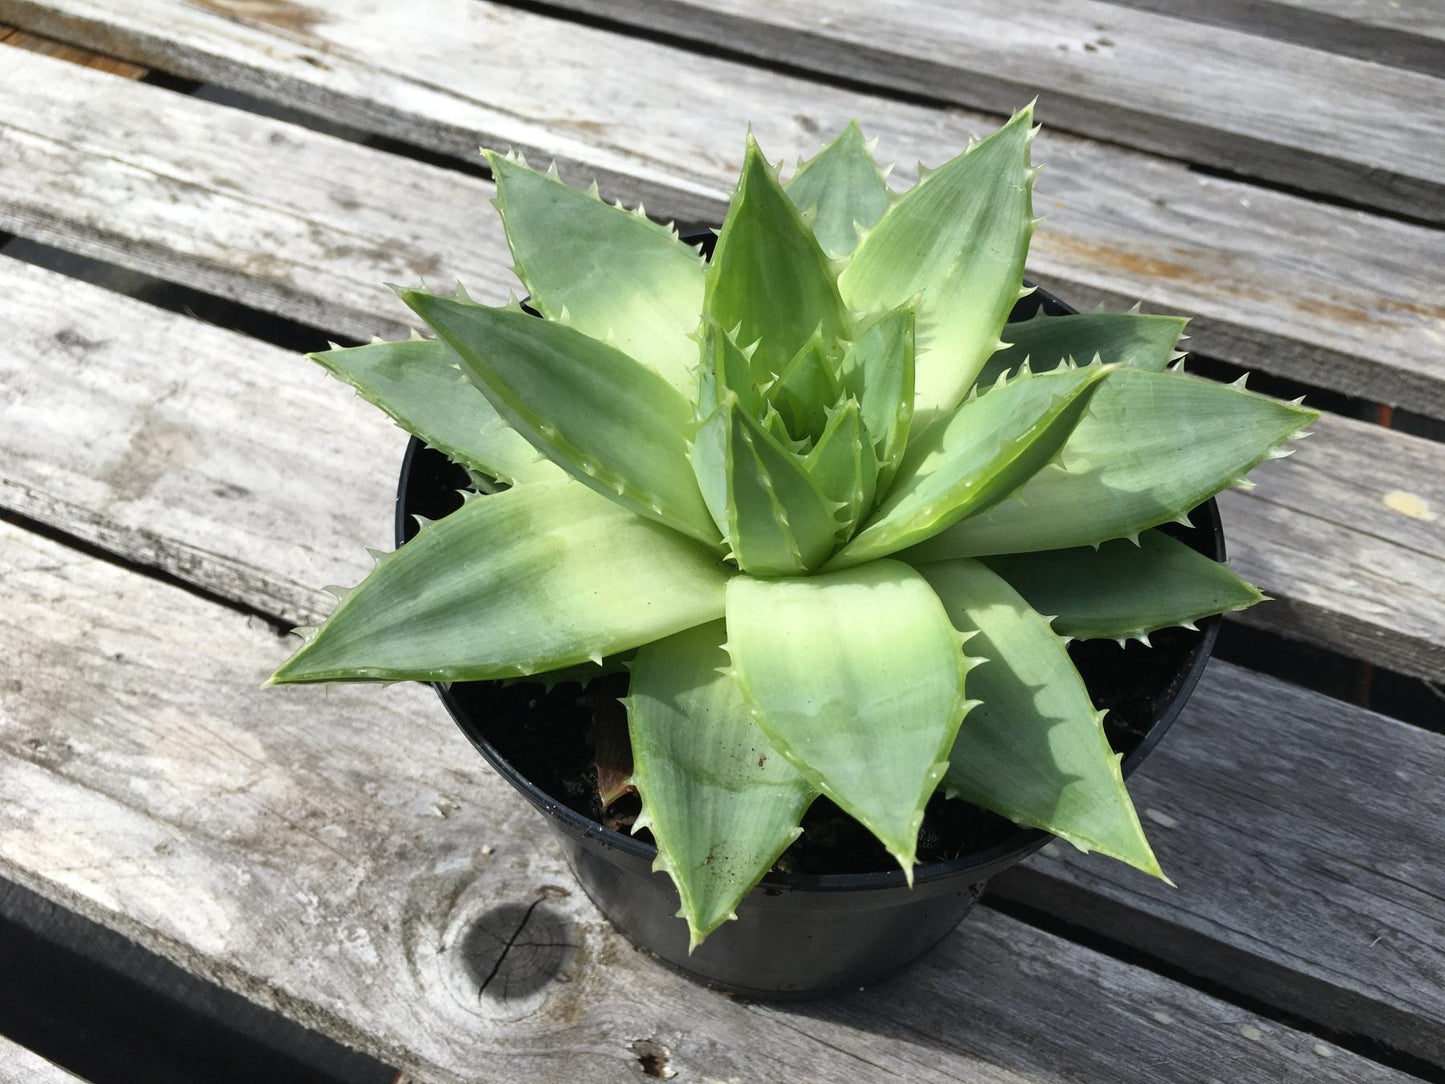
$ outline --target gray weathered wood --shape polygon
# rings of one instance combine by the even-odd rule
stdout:
[[[1292,456],[1264,464],[1251,477],[1256,489],[1227,491],[1219,497],[1233,567],[1276,599],[1236,616],[1245,623],[1328,646],[1339,652],[1430,681],[1445,675],[1445,644],[1438,633],[1445,608],[1445,446],[1370,424],[1325,414]]]
[[[0,76],[0,226],[359,337],[397,327],[381,280],[462,277],[481,296],[503,289],[506,256],[484,183],[144,86],[126,86],[27,57],[12,57]],[[410,61],[463,89],[442,99],[411,75],[405,44],[364,23],[354,32],[389,42],[389,71],[343,53],[317,68],[270,34],[162,0],[144,0],[124,12],[58,28],[259,93],[308,98],[329,114],[471,156],[478,141],[548,148],[577,182],[598,171],[617,191],[667,213],[719,218],[748,119],[768,148],[803,153],[855,114],[881,135],[884,155],[936,159],[988,122],[820,86],[706,58],[686,58],[689,83],[680,89],[665,64],[680,59],[661,47],[479,4],[454,36],[474,35],[469,53],[413,52]],[[1034,242],[1030,272],[1082,306],[1130,304],[1142,296],[1153,308],[1195,314],[1191,344],[1196,350],[1313,383],[1445,417],[1445,314],[1434,291],[1442,261],[1435,232],[1190,173],[1179,165],[1045,133],[1035,157],[1047,162],[1035,206],[1050,218]],[[514,83],[470,62],[484,43],[502,54],[553,56],[557,84]],[[618,100],[636,80],[650,80],[652,99],[679,100],[674,111],[592,115],[585,102]],[[425,23],[446,26],[450,0],[425,0],[439,7]],[[184,31],[184,47],[145,35]],[[617,148],[638,148],[619,164]]]
[[[501,296],[515,281],[502,232],[490,203],[495,188],[470,176],[389,155],[288,124],[197,101],[149,86],[118,86],[115,81],[19,51],[4,54],[0,98],[0,228],[365,340],[378,333],[404,337],[407,326],[384,283],[429,279],[443,286],[462,278],[482,296]]]
[[[362,547],[389,548],[389,505],[403,437],[383,416],[301,357],[15,261],[0,261],[0,291],[14,302],[0,328],[13,349],[0,357],[0,504],[142,564],[162,569],[226,598],[294,623],[310,623],[331,607],[317,586],[355,583],[369,566]],[[1439,519],[1445,508],[1445,449],[1437,443],[1327,416],[1294,456],[1261,467],[1256,491],[1222,496],[1227,534],[1237,568],[1278,599],[1244,615],[1250,622],[1426,678],[1445,671],[1445,548]],[[318,486],[341,498],[317,507]]]
[[[310,563],[329,559],[340,582],[353,582],[367,563],[357,542],[370,530],[381,536],[400,437],[371,409],[295,357],[36,269],[9,265],[0,286],[35,322],[35,332],[14,335],[22,362],[0,380],[10,400],[27,408],[0,413],[7,493],[26,485],[72,492],[92,503],[57,525],[140,560],[185,557],[167,569],[215,592],[298,619],[311,618],[317,606]],[[1400,642],[1415,650],[1403,612],[1428,622],[1431,608],[1380,579],[1381,597],[1348,590],[1332,601],[1330,587],[1346,587],[1378,562],[1398,570],[1406,560],[1445,561],[1429,520],[1406,518],[1393,525],[1379,490],[1396,478],[1438,486],[1444,471],[1427,478],[1440,446],[1369,427],[1329,420],[1294,458],[1278,461],[1253,494],[1232,494],[1227,509],[1237,561],[1283,598],[1318,598],[1334,627],[1366,624],[1381,643]],[[1336,515],[1341,524],[1380,519],[1364,531],[1337,530],[1322,536],[1329,548],[1308,564],[1293,560],[1294,535],[1276,541],[1272,524],[1251,534],[1251,507],[1297,506],[1283,522],[1308,537],[1309,523]],[[1285,843],[1260,844],[1261,861],[1289,870],[1280,877],[1317,895],[1310,868],[1300,869]],[[1359,974],[1367,992],[1331,990],[1332,1003],[1374,1005],[1395,980],[1368,970]],[[104,326],[133,328],[141,347],[130,353],[119,343],[74,354],[74,342],[100,339]],[[83,460],[62,455],[66,440],[82,438],[63,422],[65,403],[95,430]],[[1315,696],[1286,725],[1308,727],[1311,714],[1331,719],[1341,708]],[[1321,939],[1304,961],[1316,970],[1338,976],[1329,939]],[[1194,871],[1193,884],[1229,884],[1230,866]],[[237,470],[254,496],[239,501],[228,495],[223,481]],[[1342,463],[1372,462],[1354,481],[1331,479]],[[1427,599],[1445,580],[1434,572],[1409,590]],[[149,404],[148,386],[171,393],[153,413],[129,404]],[[1284,614],[1272,625],[1290,631],[1293,601],[1267,604]],[[58,324],[55,306],[66,312],[67,344],[43,331]],[[1353,753],[1326,748],[1317,754],[1324,763],[1354,762]],[[132,476],[150,480],[144,492],[125,492],[115,482]],[[104,467],[134,448],[142,449],[126,472]],[[139,531],[157,532],[165,544],[134,550]],[[1359,894],[1375,901],[1389,893],[1366,876]],[[1334,485],[1342,501],[1331,510],[1320,493]],[[1280,965],[1268,954],[1262,967],[1271,983]],[[85,378],[74,387],[56,373],[73,369]],[[175,455],[175,447],[205,448],[203,457]],[[295,497],[271,496],[281,484],[298,486]],[[1397,825],[1385,833],[1404,842],[1416,840]],[[1212,847],[1224,854],[1238,835],[1226,835]],[[264,589],[250,585],[251,567],[264,573]],[[186,439],[157,441],[153,432],[182,434]],[[1439,606],[1431,652],[1440,651]],[[266,435],[261,419],[285,419]],[[1380,539],[1394,530],[1400,539],[1393,549]],[[1351,845],[1374,838],[1375,823]],[[107,525],[108,533],[87,533],[96,522]],[[240,412],[232,426],[216,421]],[[1241,906],[1231,895],[1217,906]],[[1418,499],[1438,500],[1433,487]]]
[[[0,25],[0,44],[42,54],[133,79],[139,79],[147,73],[141,66],[33,35],[5,25]]]
[[[551,6],[605,16],[760,57],[971,107],[1006,113],[1037,94],[1051,124],[1078,133],[1441,223],[1445,216],[1445,84],[1434,78],[1214,26],[1209,27],[1092,0],[1061,0],[1003,7],[985,0],[897,0],[888,4],[842,6],[825,0],[556,0]]]
[[[0,1078],[9,1084],[74,1084],[82,1079],[1,1035],[0,1037]]]
[[[1002,897],[1056,914],[1180,967],[1185,973],[1238,988],[1242,981],[1252,996],[1345,1033],[1366,1034],[1436,1065],[1445,1064],[1445,868],[1439,861],[1445,818],[1445,738],[1216,661],[1179,722],[1129,784],[1146,829],[1176,890],[1053,843],[1037,858],[996,879],[991,890]]]
[[[391,549],[390,502],[405,436],[381,414],[301,356],[9,259],[0,258],[0,292],[8,300],[0,315],[0,334],[8,345],[0,360],[0,505],[147,566],[155,567],[246,606],[304,624],[331,607],[320,586],[354,583],[370,565],[364,547]],[[344,497],[318,505],[315,494],[326,489]]]
[[[1110,0],[1115,4],[1282,40],[1434,76],[1445,72],[1445,10],[1433,0]]]
[[[1197,1080],[1199,1065],[1229,1064],[1229,1079],[1403,1080],[1408,1078],[1310,1036],[992,913],[965,924],[920,968],[873,991],[794,1010],[756,1008],[696,988],[629,949],[577,891],[537,816],[485,768],[422,688],[260,690],[255,681],[285,650],[269,630],[204,600],[0,525],[0,572],[8,601],[0,616],[0,649],[15,665],[0,692],[0,872],[176,960],[189,969],[428,1080],[621,1080],[637,1072],[638,1049],[659,1049],[679,1078],[742,1079]],[[525,993],[479,992],[467,931],[535,903],[564,947],[547,976]]]

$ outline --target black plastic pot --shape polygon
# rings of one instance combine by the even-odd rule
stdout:
[[[787,999],[814,997],[866,985],[912,961],[948,934],[975,906],[989,878],[1038,850],[1054,837],[1039,830],[1019,828],[995,845],[948,861],[918,867],[910,890],[901,870],[861,874],[769,874],[738,908],[739,921],[723,924],[691,955],[675,889],[665,874],[651,872],[656,849],[649,843],[604,827],[542,790],[508,761],[491,740],[509,721],[495,716],[494,683],[468,683],[436,688],[449,713],[481,755],[547,817],[582,888],[622,934],[670,966],[713,987],[754,998]],[[415,514],[437,519],[461,503],[456,490],[467,482],[465,474],[441,455],[413,438],[403,463],[397,499],[395,529],[398,546],[416,532]],[[1210,618],[1180,655],[1178,667],[1160,683],[1152,725],[1125,755],[1122,772],[1128,777],[1173,723],[1202,674],[1218,633],[1219,618]],[[1194,527],[1173,533],[1217,561],[1225,558],[1223,532],[1213,500],[1193,511]],[[1042,290],[1019,303],[1013,319],[1030,317],[1041,304],[1050,316],[1074,311]]]

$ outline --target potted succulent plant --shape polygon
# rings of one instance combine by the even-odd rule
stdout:
[[[379,563],[272,677],[272,683],[589,677],[627,655],[626,723],[641,816],[682,907],[688,952],[717,932],[795,838],[807,808],[823,794],[880,841],[911,885],[923,810],[937,789],[1161,877],[1094,705],[1065,647],[1070,638],[1130,639],[1252,604],[1262,596],[1227,568],[1161,532],[1301,433],[1310,411],[1185,374],[1175,363],[1182,319],[1128,313],[1055,316],[1010,325],[1033,229],[1030,108],[901,194],[893,194],[854,124],[783,183],[749,136],[742,172],[709,262],[669,229],[501,155],[488,154],[514,262],[533,312],[405,288],[398,293],[438,338],[333,350],[315,358],[469,473],[466,502]],[[617,916],[611,889],[588,887]]]

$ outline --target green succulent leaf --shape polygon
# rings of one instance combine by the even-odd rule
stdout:
[[[884,178],[856,121],[853,121],[814,157],[801,164],[784,190],[801,212],[813,211],[812,229],[821,247],[830,258],[842,258],[853,252],[858,242],[859,229],[873,226],[888,207],[889,194]]]
[[[605,657],[718,618],[723,612],[724,588],[730,571],[702,547],[567,480],[519,487],[470,501],[454,513],[427,526],[397,552],[384,558],[362,583],[342,599],[332,617],[269,679],[272,684],[325,681],[472,680],[541,673]]]
[[[776,753],[748,711],[736,683],[726,674],[725,623],[718,620],[642,647],[632,667],[627,707],[634,767],[633,782],[642,798],[642,813],[633,829],[650,828],[660,850],[655,868],[667,871],[678,889],[693,948],[725,921],[733,917],[736,906],[800,832],[799,821],[818,793],[786,759]]]
[[[636,786],[696,946],[723,922],[794,837],[807,805],[822,792],[879,838],[911,878],[924,806],[946,773],[947,791],[1160,876],[1094,706],[1063,645],[1074,636],[1124,639],[1252,604],[1264,596],[1229,570],[1152,529],[1185,514],[1301,434],[1314,412],[1173,371],[1182,318],[1100,313],[1005,323],[1020,297],[1033,218],[1032,106],[896,196],[855,122],[800,167],[785,188],[749,134],[742,169],[710,263],[668,229],[529,168],[520,157],[487,154],[516,270],[542,318],[411,289],[398,292],[441,339],[332,350],[314,358],[472,474],[477,489],[510,482],[500,495],[476,497],[379,562],[270,681],[583,680],[628,664]],[[620,771],[608,770],[609,794],[625,786]]]
[[[509,426],[461,369],[457,356],[444,342],[419,339],[399,342],[378,342],[354,348],[340,348],[308,355],[377,406],[407,431],[468,469],[509,484],[562,480],[566,475]]]
[[[1096,550],[1090,547],[981,558],[985,564],[1020,593],[1037,612],[1054,616],[1053,629],[1064,637],[1124,639],[1143,637],[1162,627],[1185,626],[1210,615],[1243,610],[1266,597],[1225,565],[1154,529],[1141,534],[1137,545],[1126,540],[1107,541]]]
[[[968,706],[962,694],[968,662],[940,601],[918,573],[899,562],[881,560],[844,572],[781,580],[734,577],[727,589],[727,634],[734,675],[757,720],[774,745],[817,788],[869,829],[911,876],[924,806],[946,768],[946,757]]]
[[[1003,374],[1012,374],[1027,360],[1034,373],[1048,372],[1071,360],[1083,365],[1094,361],[1160,371],[1182,354],[1176,348],[1188,318],[1135,313],[1096,313],[1056,316],[1039,315],[1032,319],[1005,325],[999,337],[1004,345],[991,356],[976,380],[980,389],[990,386]]]
[[[931,173],[893,203],[862,241],[838,281],[844,301],[854,311],[873,312],[893,308],[919,296],[915,425],[951,412],[973,385],[977,374],[999,343],[999,333],[1018,296],[1028,244],[1035,227],[1031,199],[1033,172],[1029,163],[1029,146],[1033,137],[1031,106],[1016,114],[1003,128]]]
[[[491,308],[404,289],[399,295],[456,351],[470,375],[498,411],[524,437],[575,478],[623,506],[709,544],[718,542],[718,534],[698,489],[687,455],[695,424],[691,404],[660,376],[620,351],[567,326],[511,309]]]
[[[925,566],[920,570],[942,600],[954,625],[975,634],[968,646],[986,660],[969,675],[970,693],[981,701],[964,724],[952,749],[944,785],[950,797],[960,797],[1023,824],[1052,832],[1085,851],[1097,850],[1160,878],[1164,876],[1146,839],[1124,785],[1119,756],[1111,751],[1102,727],[1103,713],[1096,710],[1060,639],[1015,590],[979,562],[964,559]]]
[[[718,407],[720,389],[726,389],[736,394],[744,410],[756,417],[761,413],[763,400],[754,379],[748,357],[728,336],[722,327],[713,320],[705,319],[699,332],[700,348],[700,364],[698,370],[698,393],[695,412],[699,420],[708,417]]]
[[[594,339],[606,341],[655,371],[687,398],[693,397],[697,350],[691,335],[696,331],[704,290],[703,262],[699,254],[669,228],[650,221],[640,210],[632,212],[602,202],[595,193],[570,188],[556,174],[531,171],[522,160],[484,151],[498,188],[497,203],[518,275],[530,294],[529,303],[547,318],[566,323]]]
[[[1105,366],[1092,366],[1039,375],[1023,374],[1006,385],[966,401],[951,417],[937,423],[912,440],[889,492],[860,531],[830,562],[829,568],[840,568],[898,551],[992,505],[1017,489],[1059,453],[1111,369]]]
[[[718,411],[700,426],[692,454],[699,474],[715,471],[717,462],[722,461],[723,533],[740,568],[755,575],[792,575],[820,565],[830,554],[836,542],[837,505],[827,500],[799,456],[787,449],[741,409],[736,397],[729,394]],[[702,486],[710,501],[716,500],[719,488],[714,475]]]
[[[864,427],[871,436],[879,466],[878,488],[885,491],[901,460],[908,441],[914,407],[914,306],[911,302],[883,314],[865,327],[847,350],[840,364],[839,379],[845,391],[860,403]]]
[[[530,683],[540,684],[549,691],[560,685],[571,682],[584,687],[592,681],[608,675],[627,673],[636,652],[629,650],[618,654],[606,656],[599,662],[591,660],[578,664],[528,675],[501,679],[503,685]]]
[[[1317,417],[1314,412],[1245,391],[1241,387],[1217,384],[1180,373],[1125,368],[1115,371],[1093,398],[1088,414],[1075,429],[1057,462],[1038,472],[1021,490],[983,513],[963,521],[908,551],[909,561],[1069,548],[1136,536],[1140,530],[1177,519],[1220,490],[1241,481],[1248,472]]]
[[[755,376],[761,384],[782,370],[817,332],[827,344],[845,337],[850,323],[828,261],[810,229],[778,183],[775,169],[766,163],[754,139],[749,135],[742,173],[725,218],[706,276],[705,313],[733,334],[735,341],[744,346],[758,343],[752,361]]]
[[[815,334],[784,368],[766,392],[767,399],[778,411],[793,438],[810,444],[819,438],[827,424],[829,410],[838,400],[840,388],[834,369],[834,362],[829,359],[820,335]]]
[[[872,506],[878,467],[872,441],[862,423],[860,406],[856,400],[848,399],[832,414],[822,435],[807,455],[804,465],[825,498],[838,506],[838,536],[840,541],[850,535],[854,527]]]

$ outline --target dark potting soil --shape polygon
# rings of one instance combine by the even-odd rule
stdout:
[[[549,688],[538,682],[454,683],[453,693],[497,750],[548,795],[591,819],[619,831],[629,832],[639,810],[638,798],[631,791],[604,809],[598,795],[597,732],[602,727],[605,765],[611,778],[628,771],[624,711],[617,699],[626,695],[626,674],[613,674],[591,681],[585,688],[572,681]],[[1103,727],[1114,751],[1127,754],[1141,742],[1152,721],[1172,699],[1186,676],[1188,657],[1203,633],[1172,627],[1151,634],[1152,648],[1133,641],[1122,647],[1111,641],[1076,641],[1068,648],[1097,708],[1107,709]],[[826,798],[818,798],[803,819],[804,834],[779,858],[775,870],[796,873],[862,873],[894,870],[896,863],[870,833]],[[1019,829],[1004,818],[966,802],[934,796],[926,808],[917,852],[920,864],[944,861],[998,844]],[[405,513],[398,521],[407,539],[415,533],[414,513],[438,520],[462,504],[459,491],[470,484],[466,472],[432,449],[421,446],[412,462]],[[1207,530],[1168,524],[1161,529],[1209,555],[1211,539]]]
[[[627,675],[613,673],[585,685],[566,681],[549,689],[541,683],[458,683],[452,690],[500,753],[547,794],[587,817],[616,830],[629,832],[640,807],[636,795],[630,792],[604,809],[598,795],[595,733],[600,725],[614,735],[625,722],[618,699],[626,695]],[[1169,702],[1183,676],[1182,662],[1201,634],[1187,629],[1165,629],[1151,635],[1152,648],[1132,641],[1124,648],[1110,641],[1077,641],[1068,649],[1097,707],[1106,708],[1105,732],[1115,752],[1128,753],[1141,741],[1155,715]],[[804,834],[777,860],[775,871],[802,873],[857,873],[890,871],[898,866],[874,837],[828,799],[819,797],[803,819]],[[919,864],[944,861],[1000,843],[1018,829],[1011,821],[966,802],[935,795],[927,806],[919,840]],[[645,828],[638,838],[651,839]]]

